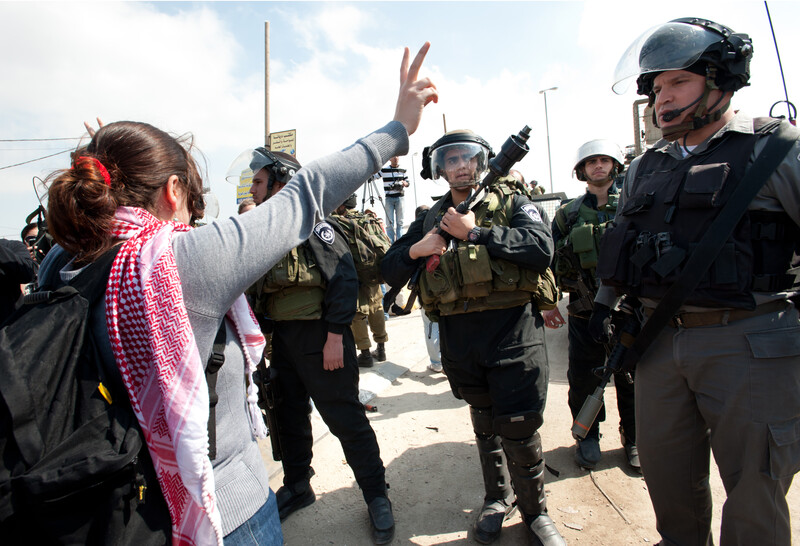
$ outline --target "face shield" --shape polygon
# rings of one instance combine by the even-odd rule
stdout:
[[[707,30],[701,26],[678,22],[671,22],[649,29],[630,45],[618,63],[614,75],[612,89],[617,95],[626,92],[634,78],[647,74],[686,69],[698,61],[706,50],[724,39],[720,34]]]
[[[466,187],[478,184],[488,169],[489,150],[484,146],[474,142],[462,142],[458,141],[440,146],[431,152],[430,158],[431,174],[434,181],[440,178],[445,180],[451,188],[457,188]]]
[[[258,148],[254,150],[248,149],[241,153],[232,163],[228,170],[225,178],[227,182],[237,185],[241,185],[245,180],[252,181],[253,175],[263,168],[267,167],[279,182],[286,183],[293,177],[300,168],[299,164],[293,162],[286,159],[280,158],[271,152],[263,148]]]

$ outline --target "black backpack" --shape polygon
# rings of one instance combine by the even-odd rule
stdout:
[[[0,328],[0,538],[4,544],[166,544],[171,542],[171,520],[143,436],[118,373],[113,378],[104,370],[90,328],[90,309],[104,294],[111,265],[117,252],[113,249],[85,269],[70,284],[56,290],[32,294],[35,303],[26,303]]]

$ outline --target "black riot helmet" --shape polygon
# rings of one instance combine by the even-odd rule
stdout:
[[[488,171],[489,160],[495,156],[491,148],[486,140],[469,130],[455,130],[447,133],[439,139],[431,146],[423,149],[423,169],[420,174],[425,179],[433,179],[444,178],[451,187],[465,187],[479,183],[482,176]],[[447,168],[446,160],[453,160],[455,155],[464,160],[476,160],[475,170],[470,175],[469,180],[456,181],[448,179],[446,174]]]
[[[688,110],[690,115],[685,122],[662,129],[664,138],[673,141],[720,119],[730,105],[729,100],[715,111],[727,92],[734,92],[749,84],[750,61],[753,53],[752,42],[747,34],[735,33],[729,28],[705,19],[693,18],[681,18],[648,30],[628,48],[618,64],[615,72],[613,90],[619,94],[625,92],[632,77],[636,77],[638,94],[648,95],[651,107],[655,101],[652,82],[661,73],[674,70],[684,70],[705,76],[705,91],[694,102],[664,114],[663,118],[669,122]],[[709,106],[708,102],[712,89],[724,92],[715,103]]]
[[[285,184],[292,178],[301,167],[298,161],[291,155],[284,152],[270,151],[263,147],[254,149],[249,166],[254,174],[263,168],[267,168],[271,174],[269,185],[270,190],[275,181]]]
[[[619,62],[615,71],[613,89],[618,95],[625,91],[632,77],[637,76],[637,93],[652,97],[653,80],[659,73],[670,70],[708,70],[712,87],[724,91],[735,91],[749,85],[750,63],[753,52],[752,42],[747,34],[735,33],[732,29],[709,20],[696,18],[680,18],[650,29],[637,39],[627,50]]]
[[[357,205],[357,197],[356,193],[354,193],[343,202],[342,206],[343,206],[347,209],[355,209]]]

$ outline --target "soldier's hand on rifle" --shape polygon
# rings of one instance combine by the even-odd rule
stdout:
[[[542,313],[544,320],[545,326],[549,328],[556,329],[564,326],[566,322],[562,315],[557,307],[550,310],[547,310]]]
[[[412,259],[424,258],[433,255],[441,256],[446,250],[446,243],[443,237],[437,233],[437,228],[433,228],[419,241],[410,247],[409,254]]]
[[[589,333],[596,342],[601,343],[609,343],[611,340],[611,309],[607,306],[601,303],[595,302],[593,311],[589,320],[588,329]]]
[[[464,214],[458,213],[454,207],[449,207],[442,219],[440,226],[443,230],[459,240],[467,240],[469,232],[475,227],[475,215],[471,210]]]
[[[344,367],[343,356],[343,351],[342,334],[336,334],[328,331],[326,342],[323,349],[323,368],[327,371],[332,371]]]

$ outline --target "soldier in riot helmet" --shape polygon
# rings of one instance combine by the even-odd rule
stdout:
[[[637,77],[638,92],[649,97],[664,138],[630,164],[623,186],[614,227],[605,230],[597,272],[602,282],[589,328],[600,339],[615,292],[639,297],[648,318],[628,352],[627,366],[639,357],[636,373],[637,442],[643,471],[664,544],[711,544],[711,494],[709,486],[709,456],[712,448],[727,495],[722,514],[720,542],[724,544],[790,544],[792,537],[786,494],[800,465],[800,362],[798,312],[790,299],[798,294],[796,270],[800,230],[800,133],[786,121],[749,117],[730,108],[733,94],[748,84],[753,47],[749,37],[711,21],[691,18],[675,20],[651,29],[631,46],[617,67],[614,90],[620,93],[624,79]],[[726,220],[730,229],[716,228]]]
[[[358,352],[358,367],[368,368],[373,367],[375,360],[382,362],[387,358],[385,344],[388,340],[385,317],[382,303],[381,280],[379,274],[379,261],[386,249],[391,246],[391,242],[385,232],[381,221],[374,212],[368,209],[362,212],[356,210],[357,196],[353,193],[330,217],[339,222],[339,226],[346,235],[356,267],[359,285],[357,309],[351,327]],[[377,345],[375,352],[370,351],[370,330]]]
[[[606,346],[593,340],[588,330],[588,322],[593,304],[576,291],[576,283],[579,278],[593,295],[597,292],[597,284],[595,274],[600,236],[607,223],[613,220],[616,211],[617,197],[614,179],[623,170],[623,156],[618,146],[609,140],[597,139],[585,143],[578,149],[573,171],[577,179],[588,183],[585,194],[562,205],[556,213],[551,227],[555,246],[555,270],[560,289],[570,293],[568,336],[569,342],[569,365],[568,370],[569,392],[569,405],[573,418],[577,417],[587,397],[593,393],[601,380],[592,370],[603,366],[607,355]],[[614,380],[617,396],[617,405],[620,417],[620,434],[629,465],[638,471],[640,467],[636,441],[633,385],[618,375]],[[592,470],[601,458],[599,442],[599,422],[605,419],[604,407],[584,439],[577,439],[575,459],[578,466]],[[559,310],[555,308],[544,312],[545,326],[555,328],[566,324]]]
[[[270,367],[275,369],[279,396],[276,409],[279,433],[285,482],[276,493],[280,520],[314,502],[316,497],[311,486],[312,439],[309,398],[313,399],[315,406],[333,434],[338,438],[367,504],[374,542],[381,545],[392,541],[394,534],[394,521],[377,440],[358,397],[358,370],[354,340],[350,327],[356,308],[358,284],[354,262],[343,235],[333,228],[334,221],[321,221],[314,227],[313,234],[305,243],[294,249],[250,289],[256,314],[264,314],[273,323]],[[277,194],[301,166],[291,155],[259,148],[253,152],[249,168],[255,173],[250,191],[257,205]]]
[[[542,424],[548,380],[548,365],[544,342],[542,317],[532,298],[540,277],[547,269],[553,254],[549,223],[543,220],[544,213],[520,193],[512,177],[500,178],[473,210],[461,215],[454,207],[464,201],[481,180],[493,152],[487,142],[472,131],[451,131],[423,152],[423,178],[444,179],[451,188],[427,213],[418,217],[385,255],[381,268],[385,280],[394,287],[405,281],[425,258],[436,255],[441,261],[435,270],[422,272],[419,282],[421,303],[432,320],[439,320],[442,363],[455,396],[468,402],[485,483],[485,500],[473,528],[475,540],[488,545],[499,537],[504,521],[518,506],[535,542],[549,546],[565,544],[546,510],[544,486],[544,462],[541,439],[537,430]],[[453,238],[450,245],[437,232],[437,226]]]

